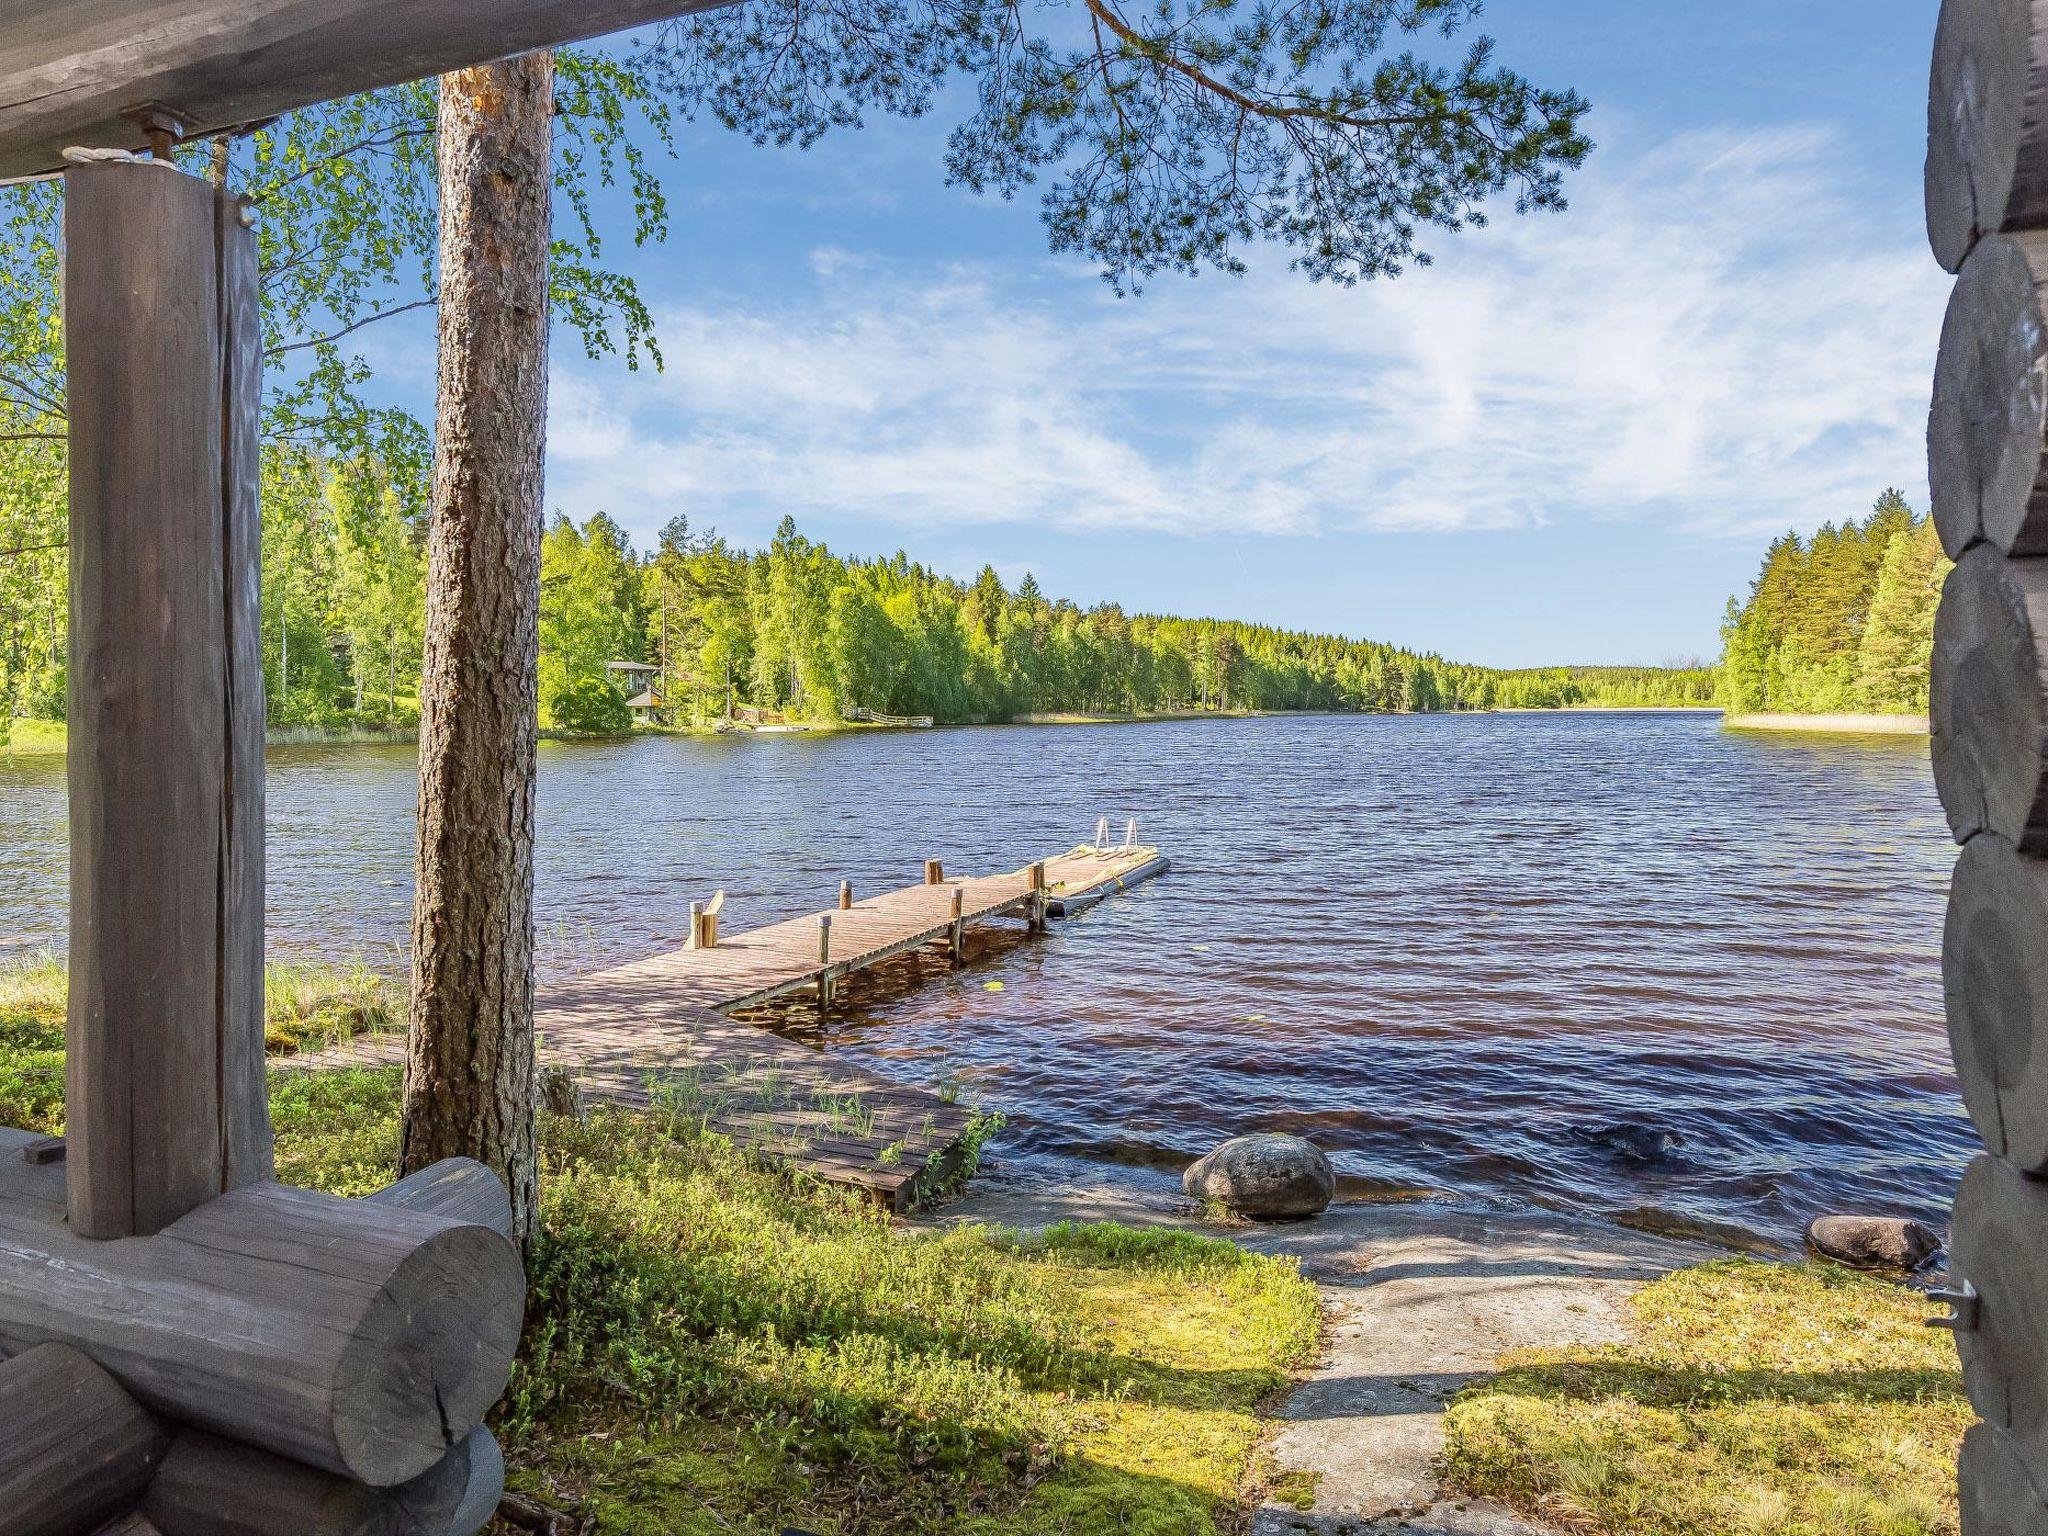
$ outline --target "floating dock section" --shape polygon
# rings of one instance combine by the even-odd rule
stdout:
[[[570,1069],[588,1100],[664,1110],[712,1129],[774,1161],[831,1183],[863,1189],[894,1211],[904,1211],[957,1174],[976,1111],[726,1015],[792,994],[811,994],[827,1009],[844,978],[915,950],[943,945],[958,961],[967,929],[998,919],[1018,918],[1035,929],[1166,871],[1169,862],[1156,848],[1084,846],[1009,874],[951,879],[929,861],[924,882],[859,899],[844,885],[836,907],[730,936],[718,935],[722,902],[693,916],[690,946],[540,989],[535,1018],[541,1064]],[[306,1058],[310,1066],[383,1064],[403,1057],[401,1036],[362,1038]]]

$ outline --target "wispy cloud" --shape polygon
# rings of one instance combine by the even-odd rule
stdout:
[[[1568,214],[1515,219],[1437,242],[1438,264],[1389,282],[1335,290],[1272,268],[1245,280],[1161,278],[1141,299],[1118,301],[1073,268],[1033,259],[1009,267],[887,264],[834,248],[815,253],[809,283],[777,307],[672,306],[661,315],[669,373],[624,385],[570,363],[556,377],[551,499],[573,513],[604,508],[641,529],[682,508],[701,521],[780,512],[867,517],[905,525],[972,522],[1299,534],[1330,528],[1480,530],[1578,519],[1651,518],[1700,535],[1743,535],[1857,511],[1888,481],[1918,492],[1927,382],[1945,283],[1916,241],[1876,227],[1847,177],[1845,147],[1819,130],[1690,133],[1643,149],[1603,148],[1578,184]]]

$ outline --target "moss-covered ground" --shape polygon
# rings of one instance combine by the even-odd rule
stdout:
[[[1953,1463],[1970,1419],[1950,1335],[1923,1326],[1935,1308],[1917,1291],[1824,1264],[1793,1265],[1735,1260],[1676,1272],[1632,1297],[1631,1338],[1621,1345],[1521,1353],[1504,1360],[1504,1373],[1470,1387],[1451,1403],[1447,1418],[1448,1470],[1453,1480],[1571,1530],[1612,1536],[1956,1536]]]

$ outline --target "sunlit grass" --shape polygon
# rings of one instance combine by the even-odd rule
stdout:
[[[891,1227],[859,1196],[765,1170],[686,1118],[599,1110],[586,1124],[549,1117],[544,1124],[544,1240],[531,1266],[526,1345],[496,1426],[511,1458],[513,1486],[608,1533],[764,1533],[792,1526],[833,1536],[1122,1536],[1209,1536],[1237,1529],[1261,1428],[1257,1408],[1316,1348],[1319,1303],[1292,1265],[1180,1232],[1063,1226],[1030,1240],[983,1227],[914,1234]],[[279,1074],[273,1096],[281,1177],[351,1194],[383,1184],[396,1153],[395,1071]]]
[[[50,953],[0,963],[0,1124],[55,1134],[62,1133],[63,1049],[68,977],[62,958]],[[359,963],[284,963],[271,965],[266,972],[266,1049],[278,1056],[350,1037],[365,1030],[404,1027],[402,988]]]
[[[1620,1346],[1524,1352],[1508,1357],[1505,1372],[1460,1394],[1447,1412],[1448,1470],[1462,1488],[1492,1496],[1572,1530],[1615,1536],[1954,1536],[1959,1527],[1953,1491],[1956,1450],[1971,1418],[1949,1336],[1923,1326],[1931,1306],[1920,1293],[1823,1264],[1787,1265],[1735,1260],[1678,1272],[1646,1288],[1632,1300],[1632,1338]]]

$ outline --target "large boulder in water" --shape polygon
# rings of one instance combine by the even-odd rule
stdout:
[[[1259,1220],[1307,1217],[1318,1214],[1329,1205],[1335,1190],[1334,1172],[1327,1157],[1311,1143],[1297,1135],[1262,1133],[1231,1138],[1186,1169],[1182,1187],[1190,1197],[1220,1204],[1240,1215]]]
[[[1833,1215],[1817,1218],[1807,1227],[1806,1238],[1813,1249],[1823,1256],[1854,1267],[1911,1271],[1926,1262],[1940,1248],[1940,1237],[1928,1227],[1911,1219],[1873,1216]]]

